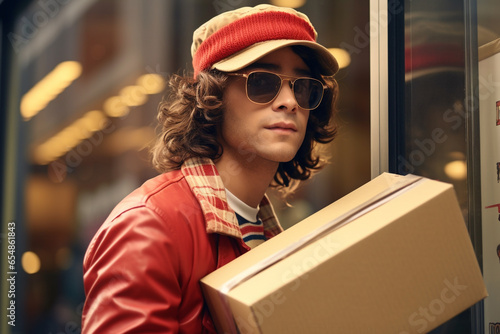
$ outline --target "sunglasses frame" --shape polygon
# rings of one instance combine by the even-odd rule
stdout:
[[[324,96],[324,91],[329,88],[324,83],[319,80],[315,78],[309,77],[301,77],[289,76],[263,70],[255,70],[248,73],[240,73],[238,72],[226,73],[226,75],[231,76],[244,77],[246,81],[245,82],[245,90],[247,98],[252,102],[259,105],[265,105],[270,103],[274,101],[278,96],[283,86],[283,81],[288,80],[291,85],[291,89],[293,93],[298,106],[305,110],[312,110],[317,109],[320,105]],[[281,81],[280,86],[274,97],[268,102],[257,102],[251,99],[248,94],[248,77],[255,73],[267,73],[275,75],[280,78]],[[321,84],[323,89],[321,97],[317,105],[313,108],[303,108],[299,103],[295,95],[294,86],[295,82],[299,79],[307,79],[311,80],[316,81]]]

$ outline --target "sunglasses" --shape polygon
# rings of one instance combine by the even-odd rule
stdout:
[[[303,77],[295,77],[280,75],[275,73],[264,71],[254,71],[247,74],[241,73],[227,73],[227,75],[233,76],[237,76],[246,78],[246,93],[249,100],[257,104],[266,104],[272,102],[278,95],[281,89],[284,80],[288,80],[290,87],[294,93],[295,100],[300,107],[305,110],[312,110],[317,108],[320,104],[322,100],[324,92],[328,87],[318,80],[313,78]]]

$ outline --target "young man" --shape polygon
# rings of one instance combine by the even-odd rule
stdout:
[[[309,178],[314,170],[320,168],[322,161],[315,151],[317,144],[330,142],[336,133],[332,121],[338,86],[332,76],[339,69],[336,60],[325,48],[315,42],[316,32],[306,16],[292,9],[261,5],[224,13],[207,22],[195,31],[192,49],[194,77],[173,76],[170,81],[171,94],[159,107],[158,118],[163,131],[153,151],[153,164],[162,174],[150,180],[123,200],[114,210],[90,243],[84,261],[84,284],[87,297],[82,319],[82,333],[191,333],[216,332],[205,305],[199,283],[201,278],[282,231],[265,193],[270,185],[290,189],[295,183]]]

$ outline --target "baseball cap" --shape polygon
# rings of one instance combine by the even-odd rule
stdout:
[[[338,64],[334,56],[323,46],[316,42],[317,32],[306,15],[291,8],[263,4],[253,7],[244,7],[234,10],[225,12],[214,17],[195,30],[191,50],[193,60],[194,78],[203,70],[216,69],[223,72],[232,72],[240,70],[266,55],[276,50],[287,46],[300,45],[311,49],[316,58],[321,74],[329,76],[335,74],[338,70]]]

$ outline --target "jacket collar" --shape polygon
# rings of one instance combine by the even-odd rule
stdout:
[[[197,199],[205,216],[207,233],[217,233],[240,238],[242,237],[235,213],[229,206],[227,202],[225,187],[213,161],[207,158],[192,158],[185,161],[181,168],[183,174],[193,193]],[[266,238],[271,238],[283,230],[278,221],[273,208],[266,194],[261,202],[258,216],[263,221]]]

